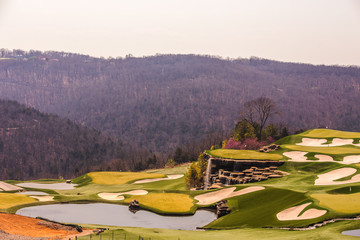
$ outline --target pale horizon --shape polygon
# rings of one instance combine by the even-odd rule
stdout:
[[[235,1],[199,0],[195,2],[188,0],[178,1],[152,0],[117,1],[113,0],[102,1],[68,0],[59,1],[35,0],[0,0],[0,48],[30,50],[71,52],[98,57],[124,57],[131,53],[134,57],[152,56],[158,54],[185,54],[208,55],[234,59],[256,57],[286,62],[306,63],[320,65],[360,66],[360,2],[355,0],[338,0],[296,1],[276,0],[272,1],[260,0]]]

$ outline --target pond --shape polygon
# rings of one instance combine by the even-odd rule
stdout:
[[[128,206],[112,204],[98,203],[92,203],[88,204],[55,204],[22,208],[15,213],[17,214],[30,217],[41,217],[55,221],[67,223],[90,224],[117,226],[144,227],[149,228],[161,228],[187,230],[194,230],[198,227],[202,227],[216,219],[216,215],[214,212],[206,210],[198,210],[194,215],[186,216],[162,216],[149,211],[141,210],[134,213],[129,211]]]
[[[355,236],[360,237],[360,229],[355,229],[357,230],[353,230],[343,231],[342,234],[351,236]]]
[[[60,190],[64,190],[75,189],[73,188],[77,185],[76,184],[66,183],[46,183],[48,184],[38,183],[27,182],[25,183],[16,184],[17,186],[29,188],[44,189]]]
[[[17,194],[31,195],[35,195],[42,196],[49,195],[48,193],[37,191],[26,191],[24,192],[18,192]]]

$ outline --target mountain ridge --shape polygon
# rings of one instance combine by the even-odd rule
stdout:
[[[230,131],[239,117],[240,108],[244,102],[263,96],[273,99],[282,114],[274,118],[274,122],[282,122],[294,129],[302,129],[326,127],[345,130],[360,131],[360,106],[356,104],[360,98],[360,71],[359,67],[317,66],[307,64],[287,63],[256,58],[227,60],[209,56],[187,55],[160,55],[141,58],[132,57],[113,59],[104,59],[75,54],[54,52],[34,52],[22,52],[20,59],[0,60],[0,97],[18,101],[45,112],[54,113],[105,132],[110,135],[120,137],[124,141],[139,145],[155,151],[169,152],[181,145],[201,138],[210,133],[219,132],[225,134]]]

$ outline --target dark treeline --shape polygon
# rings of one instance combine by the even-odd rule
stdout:
[[[0,101],[0,180],[7,179],[19,179],[56,178],[62,177],[67,178],[78,176],[90,171],[105,170],[138,170],[163,166],[165,160],[162,155],[153,153],[146,149],[135,146],[126,146],[120,140],[105,135],[96,130],[81,126],[70,121],[50,114],[44,114],[35,109],[29,108],[12,101]]]
[[[356,67],[320,66],[279,62],[255,58],[247,59],[225,60],[209,56],[183,55],[162,55],[139,58],[130,57],[113,59],[94,58],[83,55],[57,52],[21,51],[10,51],[1,49],[0,58],[7,58],[0,61],[0,97],[17,101],[45,112],[53,113],[120,138],[126,146],[137,146],[171,155],[179,146],[183,149],[191,142],[197,142],[208,135],[220,133],[226,135],[239,119],[239,109],[246,102],[264,95],[273,100],[281,113],[273,117],[272,122],[283,122],[293,130],[323,127],[345,130],[360,131],[360,69]]]

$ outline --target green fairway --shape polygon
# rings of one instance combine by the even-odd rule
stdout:
[[[135,228],[127,227],[116,230],[105,231],[101,236],[92,235],[91,240],[110,239],[114,236],[114,239],[118,239],[137,240],[141,238],[143,239],[162,240],[210,240],[239,239],[256,240],[260,239],[273,240],[297,240],[301,239],[318,240],[320,239],[333,240],[345,239],[344,240],[358,239],[358,237],[347,236],[340,233],[345,230],[360,228],[358,221],[343,221],[333,223],[317,229],[304,231],[294,231],[275,229],[253,228],[246,228],[216,231],[211,230],[207,231],[186,231],[166,229],[142,228]],[[90,240],[89,235],[77,238],[80,240]],[[110,227],[110,229],[114,229],[114,227]],[[108,226],[104,226],[103,227],[108,228]]]
[[[317,138],[360,138],[360,133],[356,132],[348,132],[335,130],[329,129],[315,129],[308,131],[304,134],[303,135],[304,137]]]
[[[262,153],[258,151],[254,150],[244,150],[224,149],[215,149],[217,150],[213,150],[209,151],[209,155],[210,154],[214,157],[226,158],[235,159],[245,159],[264,160],[280,160],[284,157],[283,156],[279,154],[269,153]]]
[[[32,203],[37,201],[35,199],[25,195],[9,193],[0,193],[0,209],[5,209],[13,207],[18,205],[22,205]]]
[[[360,192],[360,186],[347,186],[345,187],[337,188],[329,191],[326,193],[333,194],[349,194],[356,193]]]
[[[360,154],[360,148],[356,147],[313,147],[309,146],[289,145],[282,145],[282,147],[287,149],[297,151],[310,152],[323,154],[338,155],[355,155]]]
[[[144,206],[149,209],[151,209],[157,212],[164,213],[176,213],[180,214],[187,213],[191,213],[194,208],[193,199],[189,195],[176,193],[150,193],[146,195],[132,196],[124,200],[124,202],[128,203],[134,199],[138,200],[142,206]]]
[[[279,221],[276,216],[276,214],[287,208],[310,201],[303,193],[282,189],[267,188],[267,189],[261,191],[232,198],[228,202],[232,210],[230,214],[223,217],[207,225],[206,228],[215,228],[217,229],[243,227],[253,227],[257,228],[262,227],[269,227],[296,226],[300,226],[319,221],[321,218],[325,218],[325,215],[319,219],[315,219],[294,221]]]
[[[351,214],[355,214],[360,213],[360,193],[355,193],[351,194],[312,194],[311,197],[319,201],[319,205],[325,208],[329,208],[337,212]]]
[[[92,178],[92,182],[96,184],[103,184],[108,185],[123,184],[137,180],[143,179],[158,178],[162,178],[167,177],[163,174],[153,174],[141,172],[90,172],[92,173],[88,173],[88,176]]]

